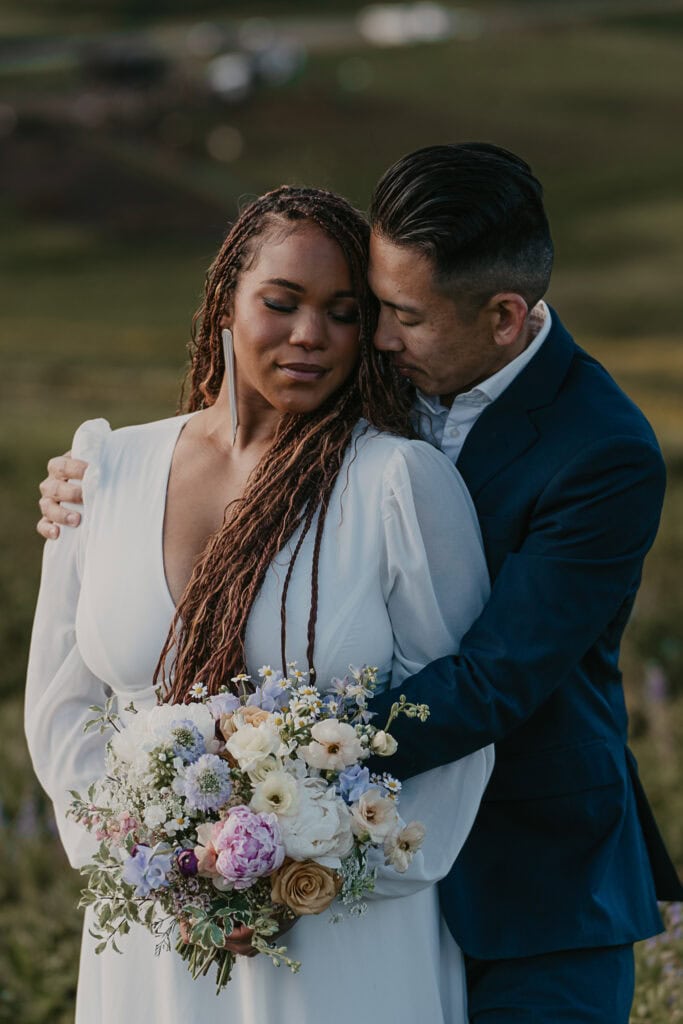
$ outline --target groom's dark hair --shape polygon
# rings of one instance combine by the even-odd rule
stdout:
[[[496,292],[512,291],[523,296],[530,308],[547,292],[553,260],[553,246],[543,202],[543,188],[525,161],[506,150],[485,142],[427,146],[399,159],[380,179],[371,201],[370,218],[373,230],[388,241],[418,250],[434,262],[438,286],[458,300],[464,313],[474,314]]]

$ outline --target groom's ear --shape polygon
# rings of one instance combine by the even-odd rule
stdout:
[[[498,346],[505,349],[518,342],[527,325],[528,305],[524,298],[518,293],[508,292],[510,293],[499,293],[491,297],[487,305],[490,318],[493,339]]]

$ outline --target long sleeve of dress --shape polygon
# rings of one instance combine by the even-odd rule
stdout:
[[[461,477],[445,457],[426,444],[416,443],[400,447],[386,467],[384,482],[382,580],[395,641],[392,685],[400,695],[402,681],[437,655],[456,652],[461,639],[483,608],[490,590],[480,533],[472,501]],[[377,858],[376,896],[404,896],[446,876],[470,831],[494,764],[492,745],[458,760],[406,781],[401,794],[400,811],[403,821],[422,820],[427,830],[423,846],[404,875],[383,866],[381,854]],[[409,724],[419,742],[421,723],[413,719]],[[388,772],[392,771],[391,757],[386,762]]]
[[[96,844],[91,835],[66,815],[70,801],[69,790],[74,789],[85,795],[91,782],[103,772],[106,739],[96,731],[84,733],[83,725],[92,715],[89,705],[102,705],[110,693],[105,684],[92,673],[82,659],[76,641],[76,614],[79,597],[89,514],[96,484],[101,443],[110,428],[105,420],[85,423],[76,433],[72,448],[74,456],[89,461],[82,527],[73,530],[63,529],[58,540],[45,544],[41,582],[30,647],[25,703],[25,726],[28,745],[36,775],[53,803],[60,836],[71,865],[77,867],[87,862]]]

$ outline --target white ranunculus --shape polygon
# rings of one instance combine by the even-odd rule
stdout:
[[[171,743],[171,730],[176,723],[182,720],[189,720],[195,725],[201,734],[207,747],[214,738],[214,721],[208,708],[202,704],[195,703],[187,705],[181,704],[172,705],[168,704],[153,706],[127,718],[125,728],[120,732],[115,734],[111,741],[112,750],[119,760],[131,765],[137,771],[144,771],[147,766],[147,757],[150,751],[157,747]]]
[[[349,854],[353,845],[350,813],[344,802],[324,780],[315,778],[297,780],[298,808],[295,814],[280,816],[279,823],[287,856],[296,861],[312,860],[331,868],[340,868],[341,859]]]
[[[398,746],[397,742],[393,736],[383,730],[378,730],[373,737],[371,743],[372,752],[380,756],[392,756],[396,751]]]
[[[264,781],[268,775],[274,772],[283,770],[283,763],[281,759],[273,755],[269,755],[259,762],[247,773],[250,780],[254,785]]]
[[[251,809],[256,812],[274,813],[279,816],[294,814],[298,808],[299,800],[296,780],[289,774],[283,771],[274,770],[268,773],[264,780],[260,782],[255,786],[250,805]]]
[[[361,795],[357,803],[351,806],[352,824],[353,833],[362,838],[367,835],[373,843],[383,842],[387,835],[397,826],[399,819],[395,803],[392,799],[382,796],[378,788],[371,788]]]
[[[249,724],[242,725],[228,740],[226,746],[228,750],[237,761],[242,770],[248,772],[252,771],[267,758],[278,753],[281,742],[278,730],[270,721],[265,721],[255,727]]]
[[[363,755],[363,749],[354,728],[348,724],[340,722],[335,719],[327,719],[315,724],[311,730],[312,742],[300,749],[300,753],[310,766],[324,770],[341,771],[350,765],[357,763]]]

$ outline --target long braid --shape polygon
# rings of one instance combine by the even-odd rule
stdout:
[[[366,284],[368,227],[361,215],[342,198],[321,190],[283,187],[258,199],[244,211],[228,235],[206,277],[204,301],[193,321],[187,410],[192,411],[212,405],[218,396],[225,368],[221,339],[221,320],[229,304],[240,274],[255,257],[255,246],[271,229],[298,221],[312,221],[338,243],[348,263],[359,304],[361,352],[357,369],[348,381],[319,408],[307,414],[283,415],[270,448],[250,475],[243,496],[228,507],[222,526],[209,540],[196,564],[178,606],[154,676],[167,698],[179,703],[188,698],[190,686],[199,678],[212,694],[245,668],[245,635],[249,615],[272,561],[301,529],[289,566],[281,601],[281,645],[285,661],[285,604],[293,567],[317,512],[318,518],[314,540],[307,656],[312,670],[318,602],[318,569],[326,511],[357,421],[363,417],[379,429],[409,435],[410,391],[371,344],[377,308]]]

